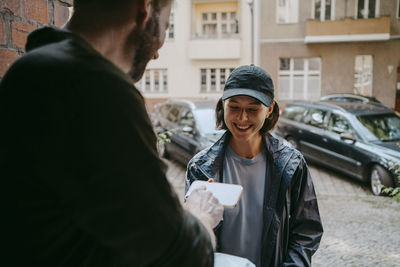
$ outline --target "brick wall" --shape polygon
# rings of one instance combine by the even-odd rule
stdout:
[[[0,79],[2,78],[9,67],[16,59],[24,53],[24,48],[28,34],[35,29],[46,25],[50,25],[60,27],[69,19],[69,9],[72,5],[73,0],[0,0]]]

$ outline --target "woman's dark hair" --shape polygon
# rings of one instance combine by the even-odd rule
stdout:
[[[272,112],[268,118],[266,118],[262,127],[259,131],[260,135],[264,136],[275,127],[279,117],[279,107],[278,102],[274,101],[273,111]],[[223,103],[222,98],[220,98],[216,106],[216,125],[217,129],[228,129],[225,123],[224,118],[224,114]]]

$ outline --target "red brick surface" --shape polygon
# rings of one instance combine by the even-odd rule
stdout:
[[[6,44],[6,31],[5,24],[2,18],[0,16],[0,44]]]
[[[9,12],[16,16],[20,16],[20,1],[18,0],[0,0],[0,12]]]
[[[18,57],[18,53],[15,51],[13,51],[5,49],[0,49],[0,77],[3,77],[6,72],[11,65]]]
[[[23,0],[23,4],[24,16],[27,19],[34,20],[41,23],[46,24],[50,23],[49,22],[49,15],[48,2],[44,0]]]
[[[27,23],[21,22],[14,22],[16,21],[12,22],[12,43],[16,46],[22,48],[24,48],[26,43],[27,37],[27,35],[35,29],[38,28],[35,26]]]
[[[60,27],[64,25],[67,21],[69,17],[69,9],[65,6],[60,5],[56,3],[55,2],[54,9],[54,20],[55,26]]]

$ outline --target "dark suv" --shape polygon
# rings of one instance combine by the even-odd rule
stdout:
[[[215,108],[217,101],[216,99],[197,99],[193,100],[183,99],[171,99],[159,105],[158,105],[153,115],[153,121],[157,134],[168,131],[173,134],[169,137],[170,142],[159,143],[159,153],[166,158],[173,158],[186,165],[190,159],[199,151],[215,142],[221,136],[224,131],[216,130]]]
[[[395,171],[400,165],[400,117],[390,109],[384,106],[366,103],[327,101],[319,102],[311,102],[295,101],[286,105],[274,133],[284,138],[303,153],[306,158],[338,170],[362,181],[370,182],[373,195],[381,195],[381,185],[390,186],[400,186]]]

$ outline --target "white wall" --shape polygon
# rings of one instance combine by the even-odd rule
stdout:
[[[144,93],[145,98],[196,97],[220,96],[220,93],[208,94],[200,93],[200,68],[234,68],[240,65],[251,63],[251,39],[251,32],[250,9],[246,0],[238,0],[239,8],[238,15],[239,19],[240,47],[240,59],[228,59],[220,60],[216,59],[198,60],[192,60],[189,56],[189,42],[191,39],[192,15],[192,4],[190,0],[175,0],[175,36],[173,40],[167,40],[159,52],[160,56],[158,60],[152,60],[148,65],[147,69],[156,68],[164,68],[168,69],[168,93]],[[255,45],[255,58],[257,58],[257,45]],[[257,35],[258,30],[255,22],[255,35]],[[204,51],[199,51],[199,54],[204,54]],[[255,44],[259,43],[255,40]]]

